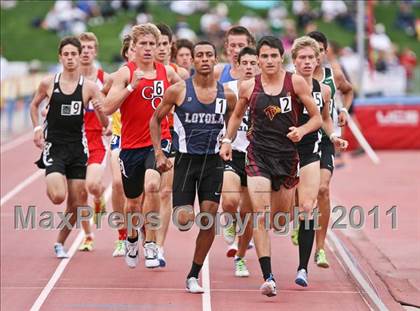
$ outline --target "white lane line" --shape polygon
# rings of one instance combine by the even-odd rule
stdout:
[[[38,170],[30,176],[28,177],[20,183],[0,199],[0,206],[2,206],[13,197],[27,186],[37,179],[39,177],[44,175],[44,170]]]
[[[328,239],[334,246],[337,251],[340,255],[342,262],[347,268],[350,272],[355,280],[364,291],[379,310],[388,310],[388,309],[377,294],[370,284],[364,277],[361,271],[358,266],[354,262],[354,261],[350,256],[350,251],[346,250],[344,245],[332,230],[330,230],[328,235]]]
[[[40,310],[40,309],[52,290],[64,271],[71,259],[74,255],[83,239],[84,234],[82,229],[79,233],[73,242],[70,248],[68,253],[69,257],[65,259],[61,259],[61,260],[54,273],[32,306],[30,310],[35,311]],[[110,197],[112,189],[111,185],[109,185],[106,190],[104,195],[107,202]]]
[[[210,275],[209,270],[210,272],[209,263],[209,255],[208,253],[203,264],[202,271],[202,283],[204,291],[203,295],[202,296],[202,310],[205,311],[210,311],[212,310],[211,305],[210,282]]]
[[[23,143],[30,140],[33,136],[33,133],[31,132],[27,133],[26,133],[18,137],[7,143],[3,144],[0,145],[1,153],[2,155],[3,153],[11,150]]]

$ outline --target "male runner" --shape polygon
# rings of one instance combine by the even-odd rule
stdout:
[[[245,169],[246,149],[248,145],[246,134],[248,130],[248,110],[244,115],[236,137],[232,144],[233,153],[232,154],[232,160],[225,163],[222,197],[222,205],[223,211],[231,214],[233,219],[235,219],[238,207],[240,203],[240,215],[243,222],[247,214],[252,215],[252,208],[247,187],[247,180]],[[235,222],[224,231],[225,239],[230,245],[227,253],[228,257],[234,257],[235,272],[235,276],[242,277],[250,276],[244,258],[245,254],[252,237],[252,222],[248,221],[241,236],[240,234],[237,242],[235,242],[236,232],[236,224]],[[237,96],[239,87],[242,82],[253,78],[259,71],[257,55],[255,49],[248,47],[244,47],[240,52],[238,56],[240,79],[225,83]]]
[[[175,62],[178,66],[183,68],[187,70],[190,74],[191,77],[194,72],[192,62],[192,53],[193,43],[187,39],[180,39],[176,41],[175,46],[175,55],[173,55],[173,58]]]
[[[147,215],[151,212],[158,213],[160,204],[159,191],[161,183],[161,176],[154,166],[155,159],[148,124],[153,113],[160,103],[165,91],[169,86],[181,80],[172,67],[154,61],[154,53],[160,38],[160,33],[155,25],[148,23],[134,26],[131,33],[135,52],[135,59],[119,69],[113,77],[113,84],[106,98],[104,110],[107,114],[111,114],[119,108],[121,113],[121,119],[122,123],[120,160],[123,186],[127,201],[126,210],[131,213],[139,212],[141,201],[141,194],[145,191],[145,199],[142,214],[145,220],[145,235],[144,244],[145,266],[149,268],[155,268],[160,266],[156,241],[155,230],[149,226]],[[138,264],[138,232],[133,228],[128,233],[126,244],[126,254],[125,259],[128,266],[133,269]],[[171,140],[167,119],[162,124],[162,147],[169,152],[171,144]]]
[[[103,114],[99,114],[101,119],[97,118],[93,106],[89,104],[84,116],[86,136],[89,150],[88,163],[86,175],[86,185],[88,193],[93,194],[94,218],[94,222],[98,224],[98,219],[105,210],[105,200],[103,196],[105,187],[102,181],[104,175],[106,163],[106,152],[107,148],[104,140],[103,133],[109,122],[108,117]],[[79,40],[82,46],[80,73],[87,79],[96,83],[101,91],[108,79],[109,75],[102,70],[97,68],[94,64],[97,55],[98,45],[98,41],[96,35],[91,32],[86,32],[79,35]],[[93,233],[86,235],[79,248],[82,251],[91,251],[93,248]],[[83,226],[87,226],[86,222],[83,222]]]
[[[320,229],[316,231],[316,248],[315,259],[316,263],[319,267],[328,268],[329,266],[324,248],[326,235],[330,216],[330,183],[334,167],[334,154],[335,156],[334,146],[324,131],[320,146],[321,152],[321,180],[319,189],[318,200],[320,211],[320,216],[319,223]],[[340,90],[343,96],[343,107],[338,116],[338,125],[343,127],[346,123],[347,111],[351,105],[353,98],[353,92],[352,85],[346,80],[344,75],[339,67],[330,68],[324,66],[325,60],[325,54],[328,47],[328,43],[327,39],[323,33],[316,31],[306,34],[318,42],[320,51],[320,59],[319,64],[315,69],[313,77],[322,83],[328,85],[331,90],[331,104],[330,110],[333,120],[335,120],[334,115],[336,108],[334,104],[334,98],[336,90]]]
[[[96,111],[100,113],[102,108],[100,103],[103,97],[95,83],[84,78],[80,73],[80,56],[82,49],[80,41],[75,37],[65,37],[60,42],[58,51],[60,63],[63,67],[63,72],[57,74],[53,77],[47,77],[41,82],[31,103],[31,117],[34,128],[34,144],[43,150],[41,157],[37,162],[38,167],[45,168],[46,174],[47,195],[53,204],[61,204],[67,196],[67,203],[65,214],[69,215],[69,223],[73,226],[77,219],[77,207],[87,206],[87,193],[85,187],[87,156],[88,152],[85,139],[84,128],[84,110],[90,101]],[[54,249],[57,258],[67,258],[68,256],[64,249],[63,245],[72,229],[65,226],[60,231]],[[39,106],[44,99],[49,99],[48,110],[44,126],[39,125]],[[85,234],[90,234],[90,227],[85,228]]]
[[[257,43],[257,51],[260,68],[262,73],[254,78],[242,83],[239,90],[239,100],[229,121],[226,134],[222,141],[220,154],[225,161],[232,159],[232,140],[235,136],[248,105],[249,107],[249,123],[248,138],[250,143],[247,149],[247,163],[246,168],[248,188],[254,213],[270,212],[274,220],[278,211],[290,211],[294,192],[294,188],[298,181],[297,175],[298,156],[295,144],[305,135],[321,127],[321,118],[309,88],[303,78],[285,71],[282,67],[284,49],[280,40],[272,36],[265,36]],[[254,240],[263,276],[265,281],[261,287],[261,293],[270,297],[276,295],[276,285],[271,269],[270,246],[270,239],[269,234],[264,225],[264,217],[259,217],[254,232]],[[302,113],[305,106],[311,119],[305,124],[298,127],[298,119]]]
[[[156,111],[150,123],[150,128],[158,169],[165,172],[171,168],[172,162],[167,159],[160,146],[161,135],[160,124],[173,107],[175,107],[174,120],[175,135],[174,140],[174,146],[177,152],[175,160],[173,190],[174,220],[180,230],[189,230],[185,227],[194,222],[194,203],[197,190],[199,202],[200,212],[210,214],[214,221],[219,203],[223,180],[223,163],[218,155],[219,147],[219,142],[226,118],[232,110],[236,101],[234,93],[228,88],[217,82],[214,76],[214,67],[217,61],[216,48],[211,42],[201,41],[194,46],[193,53],[193,61],[196,72],[194,76],[185,81],[180,82],[168,88],[162,103]],[[203,289],[198,283],[198,276],[215,236],[215,229],[214,222],[209,224],[209,219],[204,216],[201,220],[200,230],[196,242],[196,246],[191,269],[187,277],[186,284],[187,291],[191,293],[203,293]]]
[[[305,36],[299,38],[294,41],[291,51],[292,60],[295,67],[296,74],[303,77],[310,88],[314,99],[321,114],[323,119],[323,123],[322,127],[334,145],[339,149],[347,147],[347,142],[337,137],[334,132],[333,123],[329,113],[330,96],[331,92],[329,87],[320,83],[315,79],[313,79],[313,72],[317,65],[319,54],[319,48],[317,42],[309,37]],[[322,136],[320,130],[316,130],[304,136],[297,144],[300,162],[299,169],[298,199],[299,211],[305,213],[308,218],[315,207],[320,183],[320,164],[319,145]],[[295,280],[296,284],[304,287],[308,286],[308,264],[312,249],[315,234],[314,227],[314,219],[309,219],[309,228],[305,222],[301,217],[299,224],[299,232],[298,236],[299,248],[299,265],[297,275]],[[310,119],[305,108],[299,120],[299,125],[303,125]]]
[[[234,26],[228,30],[225,36],[224,46],[229,62],[228,64],[218,64],[215,68],[215,76],[217,80],[221,83],[225,83],[234,80],[238,80],[240,75],[238,67],[238,62],[237,60],[239,52],[245,47],[250,46],[255,46],[255,39],[245,27],[239,26]]]

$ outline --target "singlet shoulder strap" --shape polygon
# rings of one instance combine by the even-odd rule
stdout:
[[[82,86],[84,81],[84,76],[81,75],[79,78],[79,80],[78,85]]]
[[[102,69],[98,69],[97,74],[97,79],[102,83],[104,83],[104,71]]]
[[[61,73],[56,73],[54,80],[54,84],[58,84],[59,83],[59,79],[61,75]]]
[[[313,87],[312,91],[315,92],[321,92],[321,87],[319,82],[317,82],[319,81],[313,78],[312,81]]]
[[[136,70],[137,66],[134,62],[128,62],[124,65],[129,69],[130,73],[130,76],[129,81],[131,81],[133,76],[134,71]]]

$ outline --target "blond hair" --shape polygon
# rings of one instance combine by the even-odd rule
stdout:
[[[99,45],[98,39],[97,39],[96,35],[92,32],[84,32],[80,34],[78,38],[81,41],[94,41],[95,43],[95,48],[97,49]]]
[[[292,58],[294,61],[297,57],[298,52],[302,49],[306,47],[310,47],[314,50],[316,58],[317,57],[318,57],[320,53],[319,47],[317,41],[312,38],[308,36],[302,36],[302,37],[295,39],[293,43],[291,51]]]
[[[131,34],[134,45],[135,44],[140,36],[143,36],[149,34],[153,35],[155,38],[157,43],[159,42],[161,34],[159,30],[156,25],[150,23],[146,23],[144,24],[136,25],[132,27]]]

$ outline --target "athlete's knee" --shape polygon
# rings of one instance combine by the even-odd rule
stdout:
[[[95,196],[99,196],[102,195],[103,189],[103,187],[101,183],[99,182],[88,182],[86,185],[87,189],[89,193]]]
[[[152,181],[147,181],[145,184],[145,192],[148,193],[155,193],[159,192],[160,188],[160,185],[158,181],[156,180],[150,180]]]
[[[318,196],[318,200],[324,200],[322,201],[329,200],[330,194],[329,187],[324,185],[321,185],[319,189]]]
[[[127,212],[139,212],[140,206],[140,199],[138,198],[134,199],[128,199],[126,203],[126,208]]]
[[[222,204],[223,211],[231,213],[235,213],[237,211],[238,203],[239,203],[238,200],[236,200],[232,198],[225,198],[227,199],[223,199]]]
[[[194,213],[192,207],[193,206],[180,206],[175,208],[172,215],[173,221],[176,227],[181,231],[188,231],[193,226],[194,222]]]
[[[170,200],[171,198],[172,189],[168,187],[163,187],[160,192],[160,197],[161,201],[163,201],[165,202]]]
[[[64,192],[56,191],[52,190],[47,192],[48,196],[50,199],[52,203],[57,205],[63,203],[65,199],[65,194]]]
[[[310,215],[314,207],[314,200],[308,199],[304,200],[303,200],[300,205],[300,212],[303,212],[305,214]]]

